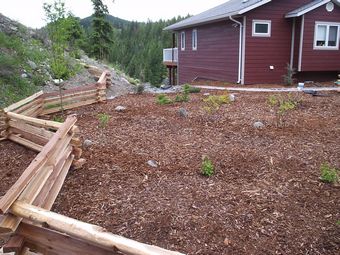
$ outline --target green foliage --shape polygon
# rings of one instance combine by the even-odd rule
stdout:
[[[175,100],[175,102],[188,102],[189,100],[189,94],[185,92],[184,92],[181,94],[176,95]]]
[[[127,79],[130,84],[135,85],[137,85],[141,82],[137,79],[134,79],[134,78],[128,76]]]
[[[114,41],[113,38],[113,28],[111,24],[106,20],[106,14],[108,14],[108,10],[107,5],[103,4],[102,0],[91,0],[94,8],[94,13],[93,15],[90,39],[90,49],[91,55],[98,59],[105,60],[103,59],[109,60],[110,48]]]
[[[293,85],[295,80],[294,77],[295,73],[296,75],[296,70],[288,63],[287,62],[286,71],[287,69],[287,74],[283,75],[284,84],[288,86]]]
[[[157,104],[164,105],[168,104],[172,104],[174,102],[164,94],[161,94],[157,96]]]
[[[339,173],[338,175],[339,170],[335,168],[332,168],[329,164],[325,163],[323,165],[322,163],[320,170],[321,170],[321,174],[320,178],[323,182],[332,183],[336,183],[339,179]]]
[[[140,84],[138,84],[138,86],[137,84],[135,88],[136,94],[142,94],[143,93],[145,88],[144,85]]]
[[[295,97],[291,94],[286,95],[288,96],[281,96],[283,95],[278,96],[272,95],[268,97],[268,103],[274,110],[276,114],[277,124],[278,125],[276,126],[283,127],[285,123],[285,118],[288,112],[292,111],[292,110],[296,109],[301,102],[301,99],[296,96]]]
[[[52,120],[56,122],[63,123],[65,121],[63,116],[57,115],[55,115]]]
[[[183,87],[183,91],[186,93],[200,93],[201,91],[201,89],[199,88],[193,87],[188,84],[185,84]]]
[[[213,175],[214,173],[214,166],[211,160],[206,156],[204,156],[202,161],[201,168],[201,172],[204,176],[208,176],[209,177]]]
[[[340,226],[340,221],[339,219],[336,223],[336,225]]]
[[[100,113],[99,115],[98,113],[99,127],[104,128],[108,125],[109,119],[110,121],[111,116],[105,113]]]
[[[204,99],[203,100],[203,101],[205,105],[203,108],[205,110],[209,113],[212,113],[218,111],[223,104],[228,104],[230,103],[230,99],[228,94],[224,94],[226,95],[211,95]]]

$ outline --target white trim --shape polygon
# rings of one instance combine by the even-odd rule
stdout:
[[[180,34],[180,38],[181,46],[180,44],[181,51],[185,51],[186,45],[186,35],[185,31],[182,31]]]
[[[290,67],[293,68],[294,62],[295,45],[295,40],[296,24],[296,18],[293,18],[292,30],[292,34],[291,49],[291,50]]]
[[[313,50],[339,50],[340,31],[340,23],[334,22],[335,23],[329,22],[316,21],[315,24],[314,31]],[[326,26],[326,45],[324,46],[318,46],[316,45],[317,39],[317,27],[319,26]],[[338,28],[337,32],[336,45],[337,46],[328,46],[329,34],[329,30],[330,26],[333,26]]]
[[[240,15],[252,10],[261,6],[270,2],[272,1],[270,0],[263,0],[265,1],[261,1],[256,4],[255,4],[243,9],[237,13]]]
[[[298,71],[301,72],[302,70],[302,55],[303,49],[304,33],[304,29],[305,17],[303,14],[301,22],[300,39],[299,56]]]
[[[252,23],[252,36],[255,37],[271,37],[271,20],[253,20]],[[261,24],[264,25],[262,24],[268,25],[268,32],[266,33],[257,33],[256,30],[256,26],[257,24]]]
[[[197,29],[193,29],[192,32],[192,50],[195,51],[197,50],[198,44],[198,34]],[[195,41],[195,45],[194,43]]]
[[[246,16],[243,16],[243,37],[242,54],[242,71],[241,84],[244,85],[245,83],[245,62],[246,46],[246,20],[247,22]]]
[[[285,16],[286,18],[299,17],[319,7],[332,1],[330,0],[323,0],[323,1],[312,6],[306,9],[296,13],[288,14]]]

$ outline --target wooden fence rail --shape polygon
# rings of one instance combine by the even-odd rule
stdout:
[[[34,251],[48,255],[98,254],[102,255],[113,254],[118,250],[125,254],[140,255],[180,255],[181,253],[166,250],[162,248],[141,243],[110,233],[99,227],[72,219],[62,215],[50,212],[51,208],[61,189],[71,165],[78,168],[85,162],[82,158],[81,141],[77,137],[78,129],[75,125],[77,120],[75,115],[68,116],[64,123],[57,122],[36,118],[40,116],[93,103],[106,101],[106,88],[111,82],[107,72],[103,72],[98,82],[95,84],[69,90],[62,92],[63,104],[59,103],[61,99],[58,92],[44,94],[43,92],[39,92],[0,111],[0,140],[8,139],[39,153],[15,183],[0,200],[0,227],[0,236],[11,236],[3,248],[4,252],[14,252],[19,255]]]

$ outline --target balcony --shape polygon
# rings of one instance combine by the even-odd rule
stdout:
[[[177,66],[178,58],[178,48],[170,48],[166,49],[163,49],[163,61],[164,65],[169,66]]]

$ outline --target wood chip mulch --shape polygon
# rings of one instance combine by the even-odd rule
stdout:
[[[104,104],[90,105],[67,113],[78,113],[78,124],[82,139],[90,139],[95,144],[84,150],[83,157],[88,160],[83,169],[71,171],[57,200],[53,210],[62,214],[105,227],[111,232],[139,241],[188,254],[216,255],[269,254],[318,254],[329,255],[340,254],[340,227],[336,223],[340,218],[340,186],[320,182],[320,165],[325,162],[340,169],[340,93],[329,93],[327,97],[314,97],[303,94],[301,105],[287,116],[286,128],[276,128],[275,115],[267,103],[268,94],[258,93],[236,93],[236,101],[229,105],[222,106],[216,113],[208,114],[203,108],[203,92],[191,96],[190,102],[163,106],[157,105],[155,95],[127,95]],[[209,178],[200,175],[201,160],[205,154],[215,163],[215,174]],[[1,176],[5,176],[16,157],[2,154]],[[98,113],[105,113],[112,116],[106,128],[99,128]],[[189,114],[188,118],[179,117],[179,108],[185,108]],[[254,129],[253,123],[261,120],[266,126],[262,129]],[[119,105],[127,107],[126,111],[117,113],[114,109]],[[158,167],[154,168],[146,164],[150,160],[157,161]],[[17,156],[23,154],[20,148],[13,148]],[[3,141],[1,149],[8,149]]]

